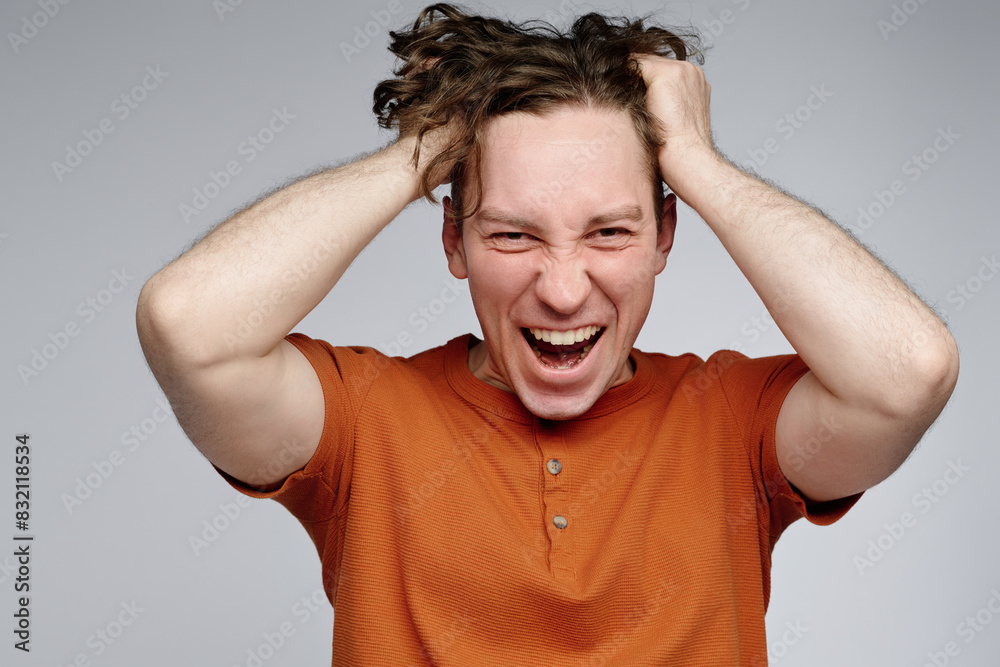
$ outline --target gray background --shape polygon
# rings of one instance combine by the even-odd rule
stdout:
[[[320,165],[337,163],[389,142],[370,113],[372,88],[392,67],[385,27],[348,60],[341,48],[381,12],[397,27],[408,25],[423,4],[404,0],[397,14],[385,0],[352,3],[244,0],[223,14],[210,2],[71,2],[46,18],[38,0],[2,3],[3,215],[0,219],[0,275],[4,314],[0,414],[0,555],[0,664],[66,665],[81,654],[95,665],[246,665],[265,638],[287,622],[294,632],[264,665],[329,665],[333,613],[328,604],[305,618],[300,601],[321,587],[319,560],[303,528],[272,501],[246,502],[214,472],[157,404],[162,394],[143,361],[134,328],[134,305],[142,282],[206,231],[275,185]],[[953,640],[960,651],[947,664],[995,666],[1000,655],[1000,620],[986,605],[1000,609],[997,473],[998,317],[1000,282],[987,261],[1000,252],[995,210],[998,5],[985,2],[815,2],[720,0],[706,3],[499,2],[494,10],[519,19],[542,17],[564,24],[570,14],[596,9],[634,15],[658,9],[664,23],[692,23],[714,44],[704,67],[713,89],[713,124],[720,149],[746,165],[771,137],[779,149],[756,169],[848,226],[898,179],[905,188],[860,237],[945,315],[962,349],[962,371],[952,402],[912,457],[837,524],[823,529],[800,521],[777,544],[767,625],[772,665],[922,665]],[[440,243],[441,209],[420,201],[410,207],[362,254],[338,286],[295,330],[339,344],[386,345],[403,331],[413,336],[406,356],[478,327],[467,292],[421,333],[408,318],[434,301],[448,276]],[[760,319],[764,306],[706,225],[682,205],[676,243],[637,347],[676,354],[735,346],[753,357],[792,351],[782,334]],[[32,651],[29,657],[12,649],[13,444],[20,431],[32,434]],[[189,222],[178,209],[233,159],[242,170]],[[108,118],[114,127],[72,171],[58,175],[52,165]],[[275,108],[295,116],[251,162],[238,147],[267,125]],[[148,65],[167,74],[124,119],[115,99],[141,85]],[[109,646],[95,639],[133,601],[142,611]],[[209,522],[226,528],[196,554],[190,542]],[[904,163],[927,150],[934,163],[915,181]],[[88,477],[101,483],[78,505],[65,502]],[[880,542],[889,547],[877,562],[860,570],[857,560]],[[52,356],[38,374],[21,377],[36,351]],[[932,149],[939,129],[959,135],[944,153]],[[817,110],[804,107],[813,86],[831,94]],[[954,485],[942,481],[951,461],[969,468]],[[970,635],[958,625],[978,612],[988,623]],[[791,136],[777,123],[797,111],[804,120]],[[907,511],[916,519],[897,539],[889,530]],[[937,482],[936,502],[920,506],[913,497]],[[117,449],[120,463],[105,480],[98,471]],[[9,33],[32,35],[15,47]]]

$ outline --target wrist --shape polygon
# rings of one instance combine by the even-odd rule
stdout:
[[[661,176],[669,188],[686,204],[700,213],[703,201],[711,200],[713,192],[737,175],[742,175],[741,171],[712,148],[698,146],[661,154],[660,161]]]
[[[419,191],[420,181],[420,166],[414,166],[413,156],[416,144],[416,137],[409,136],[399,138],[371,156],[374,165],[386,176],[396,183],[406,198],[407,202],[411,203],[420,197]]]

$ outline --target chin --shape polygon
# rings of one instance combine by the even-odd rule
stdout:
[[[549,364],[541,363],[540,358],[532,349],[525,336],[519,330],[518,339],[506,349],[508,362],[499,374],[529,412],[540,419],[556,421],[574,419],[584,414],[593,406],[612,384],[613,373],[608,368],[610,338],[606,340],[602,331],[592,349],[577,363],[566,369],[555,369]]]
[[[517,392],[518,397],[529,412],[541,419],[559,421],[573,419],[582,415],[590,409],[600,396],[600,393],[594,396],[580,395],[545,396],[529,390],[521,390]]]

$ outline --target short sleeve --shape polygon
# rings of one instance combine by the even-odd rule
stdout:
[[[794,384],[809,370],[804,361],[796,354],[751,358],[734,351],[724,350],[713,355],[707,362],[717,364],[721,385],[737,422],[751,463],[761,510],[766,505],[769,511],[758,514],[769,532],[772,547],[787,526],[803,516],[813,524],[828,525],[837,521],[856,503],[863,493],[823,502],[807,501],[787,479],[779,467],[776,451],[776,421],[784,399]]]
[[[372,348],[362,347],[335,347],[324,341],[313,339],[298,332],[285,337],[307,358],[318,376],[323,391],[325,415],[321,437],[316,450],[305,466],[289,475],[276,490],[262,491],[239,480],[213,465],[216,471],[235,489],[245,495],[256,498],[270,498],[285,506],[295,517],[305,524],[328,521],[340,512],[339,503],[343,503],[349,494],[354,443],[355,422],[368,389],[387,358]]]

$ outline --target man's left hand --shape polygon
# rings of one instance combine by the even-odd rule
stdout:
[[[647,88],[646,99],[647,108],[660,123],[663,142],[658,158],[662,176],[667,185],[676,191],[675,183],[685,169],[684,165],[695,155],[717,157],[717,152],[712,139],[709,109],[711,88],[701,67],[692,63],[655,55],[635,54],[632,58],[638,63]]]
[[[647,88],[646,106],[660,124],[664,144],[657,157],[664,182],[709,225],[760,297],[778,327],[809,368],[785,396],[775,426],[775,454],[786,479],[808,500],[827,501],[856,494],[883,480],[902,463],[943,408],[955,386],[958,372],[958,349],[946,326],[902,281],[819,210],[779,190],[728,161],[713,146],[709,116],[710,87],[700,66],[659,56],[634,55]],[[822,437],[822,448],[802,454],[803,444]],[[837,424],[835,433],[827,425]]]

